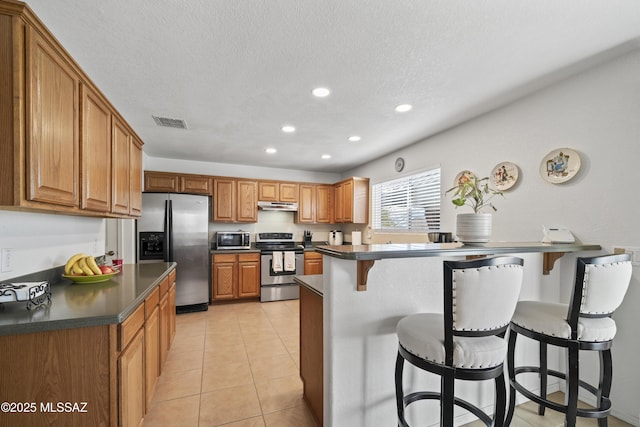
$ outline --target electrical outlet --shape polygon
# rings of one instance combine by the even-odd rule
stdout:
[[[13,248],[2,248],[0,252],[0,272],[4,273],[13,271]]]

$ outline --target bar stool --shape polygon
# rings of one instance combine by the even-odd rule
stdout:
[[[610,316],[621,304],[630,282],[632,268],[629,254],[621,254],[577,259],[576,277],[570,304],[551,303],[532,301],[522,301],[518,303],[509,329],[508,352],[508,373],[510,385],[510,398],[506,424],[510,423],[514,413],[516,390],[539,405],[538,413],[543,416],[546,408],[565,413],[565,426],[575,427],[577,417],[598,418],[598,427],[606,427],[611,405],[609,398],[612,380],[612,368],[611,347],[616,331],[616,323]],[[540,366],[515,366],[514,361],[515,346],[518,333],[539,342]],[[600,363],[599,387],[595,387],[579,379],[579,350],[598,351]],[[566,368],[565,373],[547,369],[547,344],[567,349]],[[548,400],[546,395],[548,374],[566,381],[565,401],[563,405]],[[538,373],[540,380],[540,396],[534,394],[516,380],[516,376],[525,373]],[[579,387],[596,396],[596,409],[577,408]]]
[[[395,371],[397,413],[399,426],[408,427],[404,409],[413,402],[424,399],[440,400],[440,426],[453,427],[454,405],[459,406],[474,414],[488,426],[502,427],[506,408],[506,390],[503,367],[507,347],[504,337],[519,296],[523,275],[523,260],[515,257],[497,257],[467,261],[444,261],[444,313],[422,313],[410,315],[401,319],[397,326],[399,345]],[[455,379],[476,381],[495,379],[495,406],[493,420],[478,407],[455,396],[454,383]],[[440,391],[417,391],[404,396],[403,385],[403,369],[405,360],[417,367],[442,377]]]

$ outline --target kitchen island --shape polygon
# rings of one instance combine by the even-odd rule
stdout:
[[[9,403],[0,417],[0,426],[29,425],[102,426],[139,425],[149,404],[161,368],[175,332],[175,287],[176,263],[124,265],[121,273],[102,283],[72,284],[54,271],[57,282],[51,286],[51,303],[27,310],[24,302],[6,303],[0,311],[0,401]]]
[[[525,273],[520,298],[558,302],[563,294],[562,289],[571,287],[576,254],[586,251],[600,251],[600,245],[570,244],[548,244],[532,242],[512,243],[496,243],[479,246],[470,246],[457,243],[429,244],[403,244],[344,246],[322,246],[315,249],[323,255],[323,264],[324,420],[326,426],[359,426],[364,427],[397,425],[394,386],[394,367],[397,350],[396,325],[403,316],[418,312],[442,312],[443,259],[461,259],[495,255],[514,255],[524,259]],[[477,404],[488,412],[492,411],[493,389],[491,382],[477,384],[460,384],[456,391],[461,397]],[[439,378],[406,366],[405,371],[406,390],[439,390]],[[437,402],[425,402],[410,409],[408,416],[411,425],[432,425],[438,423],[439,413]],[[517,359],[537,357],[537,347],[523,346],[518,349]],[[464,411],[456,409],[456,425],[469,422],[475,419]],[[555,356],[550,354],[550,364],[557,368],[560,360],[551,360]]]

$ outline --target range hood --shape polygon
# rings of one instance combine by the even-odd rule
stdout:
[[[296,212],[298,209],[298,204],[289,202],[274,202],[258,201],[258,207],[260,210],[271,211],[289,211]]]

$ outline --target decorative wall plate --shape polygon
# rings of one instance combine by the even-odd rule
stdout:
[[[508,162],[501,162],[494,167],[491,173],[490,178],[491,187],[496,190],[501,191],[506,191],[515,185],[519,177],[519,169],[514,163]]]
[[[474,175],[474,173],[468,170],[463,170],[456,175],[453,185],[456,187],[471,179]]]
[[[581,166],[581,160],[579,154],[574,150],[567,148],[561,148],[552,151],[543,158],[540,165],[540,174],[543,179],[554,184],[562,183],[570,180],[577,174]]]

